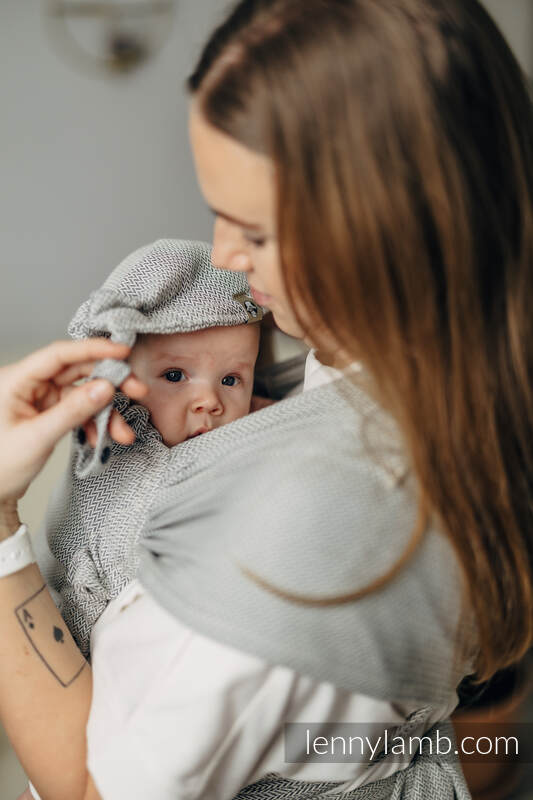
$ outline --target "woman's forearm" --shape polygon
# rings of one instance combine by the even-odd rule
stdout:
[[[31,565],[0,579],[0,717],[25,770],[44,800],[97,800],[98,794],[86,770],[86,729],[92,693],[91,672],[55,606],[37,566]],[[0,543],[15,533],[19,526],[16,503],[45,464],[55,445],[65,433],[89,421],[113,399],[114,387],[106,380],[93,380],[76,387],[76,382],[91,375],[97,361],[108,358],[124,360],[131,348],[102,338],[75,342],[56,342],[11,365],[0,368]],[[110,436],[123,444],[131,444],[133,432],[117,417],[110,419]],[[131,374],[119,387],[134,399],[142,399],[148,388]]]
[[[86,794],[88,776],[86,769],[86,728],[91,700],[92,686],[91,670],[71,636],[51,597],[37,565],[33,564],[0,579],[0,717],[23,767],[43,800],[82,800]],[[13,534],[19,526],[18,516],[6,504],[0,504],[0,540]]]

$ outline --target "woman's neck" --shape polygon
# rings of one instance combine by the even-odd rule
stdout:
[[[350,357],[343,351],[339,349],[333,352],[328,352],[324,350],[315,349],[315,356],[319,362],[325,365],[336,369],[341,370],[349,366],[355,359]]]
[[[340,370],[345,369],[358,360],[357,356],[341,348],[333,335],[322,327],[318,326],[313,332],[312,338],[309,334],[302,338],[308,346],[315,349],[315,356],[321,364]]]

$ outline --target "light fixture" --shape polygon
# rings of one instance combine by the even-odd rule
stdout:
[[[45,0],[45,18],[46,28],[56,50],[74,66],[94,74],[127,73],[137,68],[160,49],[169,34],[174,13],[175,0],[101,0]]]

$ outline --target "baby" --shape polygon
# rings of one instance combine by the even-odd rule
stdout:
[[[164,334],[145,334],[138,339],[129,360],[134,373],[148,386],[148,392],[141,402],[150,412],[150,422],[159,432],[165,445],[171,447],[191,438],[208,432],[249,413],[254,379],[254,368],[259,346],[259,325],[239,325],[231,327],[214,327],[188,333]]]
[[[156,492],[164,483],[168,468],[186,470],[208,446],[218,447],[217,429],[250,413],[255,366],[259,345],[259,324],[264,312],[251,298],[244,274],[215,269],[210,262],[210,247],[204,243],[162,239],[127,258],[77,312],[68,330],[76,338],[105,334],[133,346],[128,362],[103,361],[93,374],[110,379],[118,388],[131,370],[148,386],[148,394],[137,404],[118,391],[112,404],[96,420],[98,441],[93,449],[80,429],[74,436],[70,464],[51,500],[45,522],[46,533],[38,539],[48,542],[49,550],[38,554],[40,566],[65,620],[84,655],[89,656],[91,629],[108,604],[136,575],[138,564],[137,544]],[[106,427],[114,406],[137,434],[134,444],[127,446],[110,441]]]

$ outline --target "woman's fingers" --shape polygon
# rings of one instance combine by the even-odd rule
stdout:
[[[107,380],[99,379],[74,388],[69,393],[62,393],[61,399],[57,403],[34,418],[31,422],[33,426],[33,435],[40,440],[43,448],[51,448],[68,431],[85,423],[113,399],[114,387]]]
[[[135,400],[142,400],[148,391],[148,387],[138,378],[132,374],[121,384],[121,390],[131,398]]]
[[[110,419],[108,428],[111,438],[119,444],[130,445],[135,441],[136,437],[134,432],[119,413],[119,412],[113,409]],[[83,427],[87,441],[93,448],[96,447],[98,438],[96,425],[94,421],[90,420]]]
[[[87,362],[69,367],[62,372],[54,379],[54,383],[58,386],[68,386],[76,381],[86,377],[90,377],[95,367],[95,362]],[[121,384],[121,390],[130,397],[135,400],[142,399],[146,394],[149,388],[138,378],[132,374]]]
[[[91,375],[94,369],[96,362],[92,361],[84,362],[67,367],[54,378],[54,383],[58,386],[68,386],[76,381]]]
[[[124,360],[132,349],[125,345],[112,342],[106,339],[94,338],[75,342],[62,341],[56,342],[29,355],[16,366],[19,373],[24,372],[31,380],[48,380],[52,379],[66,368],[72,365],[109,358]]]
[[[59,439],[70,430],[84,426],[112,401],[115,389],[109,381],[102,379],[89,380],[81,385],[73,386],[73,382],[87,375],[93,362],[108,358],[123,360],[129,355],[130,347],[99,339],[76,342],[58,342],[36,352],[17,363],[0,368],[0,494],[0,502],[21,498],[32,479],[40,471]],[[114,414],[110,424],[111,433],[120,443],[131,444],[134,440],[134,434],[124,421]],[[142,397],[147,389],[136,377],[123,382],[124,389],[132,392],[132,396]]]
[[[59,386],[67,386],[76,381],[86,377],[90,377],[95,367],[95,362],[91,361],[72,365],[66,368],[54,378],[54,383]],[[135,400],[141,400],[146,394],[149,388],[138,378],[132,374],[125,379],[121,386],[121,390],[130,397]]]
[[[105,386],[104,396],[110,403],[114,390],[108,382],[98,379],[89,381],[82,386],[72,387],[73,383],[92,374],[96,361],[105,358],[125,359],[130,351],[129,347],[111,342],[105,339],[91,339],[78,342],[57,342],[30,355],[19,364],[31,381],[49,381],[47,395],[41,406],[41,428],[47,432],[47,439],[55,438],[73,427],[83,427],[87,440],[92,446],[96,446],[97,436],[96,427],[92,418],[106,403],[95,403],[94,394],[101,385]],[[113,410],[110,418],[109,431],[112,438],[120,444],[129,445],[135,441],[135,434],[118,412]],[[145,396],[148,388],[136,376],[131,375],[121,384],[121,390],[135,401]],[[52,387],[58,387],[57,393]]]
[[[127,445],[132,445],[136,437],[134,432],[121,415],[115,410],[111,414],[109,425],[109,431],[111,438],[120,444]]]

